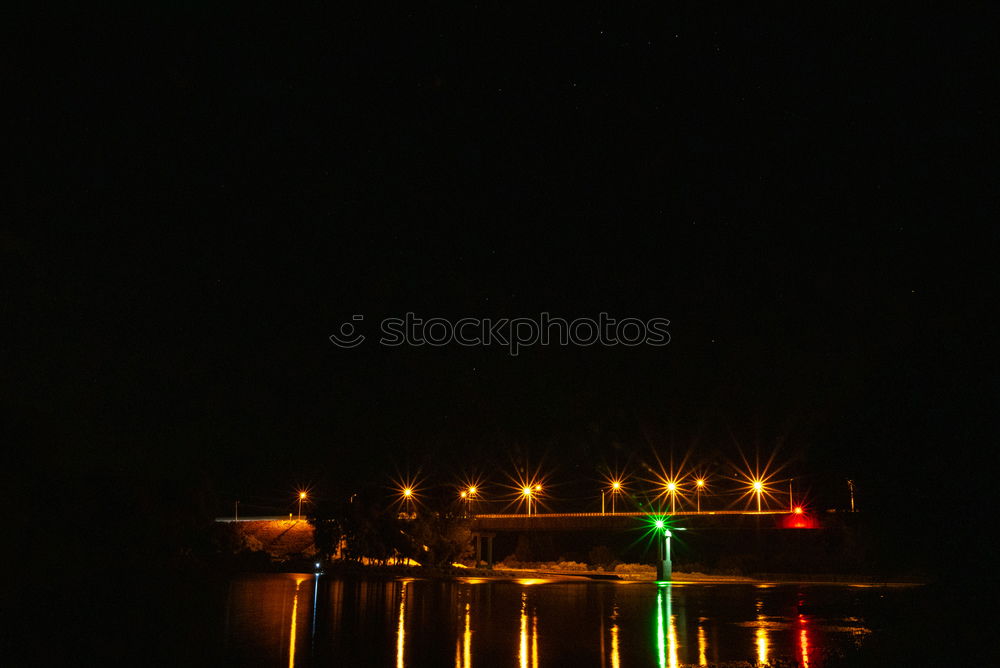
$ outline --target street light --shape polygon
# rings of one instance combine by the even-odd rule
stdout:
[[[412,487],[407,486],[402,489],[402,493],[404,504],[408,511],[412,513],[412,508],[414,493],[414,491]]]
[[[671,513],[676,513],[676,497],[678,490],[678,486],[677,481],[671,480],[666,482],[665,487],[667,492],[671,499]]]
[[[700,512],[700,494],[705,485],[706,481],[702,478],[696,479],[696,504],[697,512],[701,513]]]
[[[298,516],[301,521],[301,511],[302,501],[306,498],[307,494],[305,491],[300,491],[298,497]]]
[[[763,481],[759,480],[754,480],[752,483],[752,487],[753,491],[756,495],[757,499],[757,513],[761,512],[761,497],[764,487]]]
[[[471,504],[473,499],[476,495],[478,491],[476,486],[472,485],[467,488],[460,491],[460,497],[466,501],[467,509],[467,514],[471,516]]]
[[[538,484],[533,485],[535,486],[527,485],[522,489],[522,493],[527,499],[528,516],[532,514],[532,505],[534,500],[534,514],[537,514],[537,499],[542,490],[542,486]]]

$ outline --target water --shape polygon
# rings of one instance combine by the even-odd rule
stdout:
[[[864,616],[869,603],[888,594],[884,589],[842,585],[671,584],[527,579],[502,581],[471,578],[456,580],[352,580],[302,574],[271,574],[236,578],[225,595],[224,654],[235,664],[251,666],[454,666],[458,668],[592,666],[604,668],[703,665],[738,663],[823,667],[844,653],[862,651],[872,632]]]

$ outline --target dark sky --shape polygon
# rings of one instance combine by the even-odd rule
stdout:
[[[444,484],[464,469],[500,474],[514,458],[540,462],[561,482],[594,480],[601,465],[639,467],[656,451],[716,467],[743,452],[776,456],[826,507],[846,504],[845,478],[856,479],[867,503],[897,509],[929,505],[943,472],[949,501],[971,492],[951,475],[979,468],[994,432],[995,366],[987,350],[995,273],[994,185],[984,165],[996,152],[996,72],[985,46],[994,38],[995,11],[945,6],[924,15],[796,6],[744,11],[675,4],[664,10],[550,12],[486,5],[379,13],[205,12],[194,3],[185,9],[148,9],[127,19],[71,10],[23,20],[20,49],[4,68],[15,113],[6,138],[16,154],[1,247],[10,338],[5,396],[25,465],[48,477],[205,476],[221,498],[274,499],[302,483],[331,496],[409,469]],[[379,320],[408,312],[424,317],[664,317],[671,321],[668,347],[531,347],[514,359],[500,347],[384,348],[373,341],[342,351],[326,339],[344,322],[361,313],[370,336]]]

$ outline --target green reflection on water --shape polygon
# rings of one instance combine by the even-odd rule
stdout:
[[[676,624],[676,618],[673,613],[672,602],[672,583],[659,583],[657,591],[657,617],[656,640],[658,664],[660,668],[675,668],[679,665],[678,656],[678,638]]]

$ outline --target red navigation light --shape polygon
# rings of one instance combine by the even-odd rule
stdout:
[[[785,529],[817,529],[821,528],[819,518],[814,515],[807,513],[804,508],[800,506],[793,507],[792,512],[782,516],[777,525]]]

